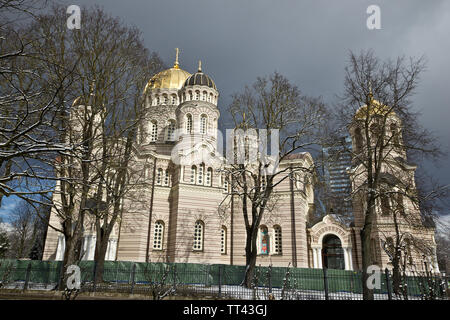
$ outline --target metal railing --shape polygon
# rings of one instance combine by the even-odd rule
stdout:
[[[174,263],[155,263],[107,262],[100,278],[96,280],[95,261],[79,263],[81,274],[81,283],[80,292],[101,292],[149,295],[152,299],[163,299],[169,296],[187,296],[193,299],[236,299],[259,300],[362,300],[362,272],[327,269],[289,268],[275,267],[256,267],[251,288],[247,288],[242,285],[245,272],[245,266]],[[57,262],[39,261],[23,261],[7,264],[0,262],[0,289],[41,290],[63,290],[58,285],[62,270],[62,264]],[[380,289],[374,289],[374,299],[381,300],[407,299],[412,300],[435,299],[448,299],[448,277],[441,275],[417,275],[408,277],[400,286],[405,286],[406,294],[396,293],[389,270],[381,274]]]

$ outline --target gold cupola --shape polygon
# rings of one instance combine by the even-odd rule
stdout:
[[[180,89],[183,85],[187,78],[191,76],[191,74],[184,70],[180,69],[179,64],[179,50],[180,49],[176,48],[176,59],[173,67],[169,69],[160,72],[151,78],[145,87],[144,92],[150,89]]]

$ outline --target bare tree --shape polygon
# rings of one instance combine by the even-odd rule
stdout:
[[[71,86],[58,94],[58,100],[63,106],[54,123],[58,139],[71,148],[69,152],[60,153],[56,160],[47,162],[56,170],[57,184],[53,196],[54,212],[62,224],[49,226],[63,234],[65,239],[64,268],[83,258],[82,245],[84,230],[91,224],[97,235],[95,257],[98,264],[97,273],[100,281],[109,238],[121,215],[123,198],[130,188],[130,181],[136,182],[136,173],[131,170],[129,164],[133,162],[134,156],[133,144],[137,135],[137,130],[142,120],[142,93],[149,78],[162,67],[162,62],[155,53],[151,54],[145,47],[139,30],[125,25],[117,18],[112,17],[98,7],[82,8],[83,23],[81,31],[69,30],[65,27],[65,8],[56,5],[49,14],[41,15],[34,29],[40,36],[41,42],[36,45],[53,62],[45,65],[49,77],[60,78],[68,64],[74,66],[74,75]]]
[[[416,190],[414,174],[415,166],[407,161],[407,157],[411,159],[418,155],[439,158],[442,154],[432,134],[420,126],[418,115],[413,109],[411,99],[418,84],[419,77],[425,68],[424,58],[417,59],[400,57],[395,60],[382,61],[374,55],[373,51],[362,52],[358,56],[350,52],[348,65],[345,70],[344,91],[338,111],[338,115],[341,126],[339,134],[341,135],[349,130],[353,138],[354,150],[348,150],[352,152],[353,166],[351,174],[353,186],[352,193],[356,224],[361,228],[363,282],[363,299],[373,299],[373,290],[367,289],[367,269],[373,262],[374,244],[371,240],[376,222],[386,218],[397,228],[401,224],[423,226],[420,208],[420,198]],[[397,246],[401,246],[401,229],[397,229]],[[394,256],[396,261],[400,262],[400,256]]]
[[[0,219],[0,259],[6,258],[5,257],[6,255],[9,250],[10,246],[7,230],[4,230],[2,223],[3,224],[1,217]]]
[[[312,162],[307,161],[299,151],[303,151],[319,142],[317,137],[321,124],[324,120],[325,108],[320,100],[302,95],[297,87],[293,85],[283,76],[276,72],[268,78],[258,78],[253,87],[246,87],[242,93],[234,95],[229,110],[233,119],[235,130],[232,137],[233,145],[232,154],[227,156],[229,163],[223,171],[231,183],[231,196],[235,197],[240,203],[245,224],[246,236],[245,254],[246,258],[246,271],[243,283],[246,287],[251,287],[257,255],[257,235],[263,216],[271,211],[270,206],[273,190],[284,181],[288,179],[292,180],[301,179],[305,184],[308,178],[312,181],[311,177],[315,170]],[[267,145],[264,141],[266,132],[272,141],[272,151],[276,145],[280,148],[274,152],[271,157],[266,156]],[[292,160],[289,165],[279,165],[285,160]]]
[[[0,86],[1,90],[0,101],[0,205],[3,196],[16,196],[33,203],[37,198],[32,196],[38,194],[47,194],[51,189],[48,183],[50,179],[46,167],[42,165],[42,159],[47,160],[50,154],[68,151],[69,147],[57,140],[51,132],[54,116],[61,109],[57,99],[58,94],[69,84],[72,71],[70,63],[62,71],[59,78],[47,77],[42,68],[43,62],[52,63],[40,52],[35,50],[35,44],[41,40],[31,33],[29,26],[36,20],[36,14],[45,6],[46,1],[33,1],[5,0],[0,2],[0,52]]]

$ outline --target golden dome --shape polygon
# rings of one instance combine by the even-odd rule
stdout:
[[[395,114],[391,109],[391,108],[385,105],[383,105],[378,101],[374,99],[371,96],[371,107],[369,112],[369,116],[378,115],[383,116],[387,114],[389,111],[389,115],[393,115]],[[366,118],[367,114],[367,105],[364,105],[357,110],[355,114],[355,118],[359,120],[363,120]]]
[[[148,89],[180,89],[183,85],[187,78],[191,76],[191,74],[184,70],[180,69],[178,59],[178,54],[179,52],[177,47],[176,54],[176,60],[174,66],[171,68],[160,72],[151,78],[145,87],[144,92]]]

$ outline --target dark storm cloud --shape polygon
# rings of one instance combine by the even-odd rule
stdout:
[[[449,96],[450,76],[450,1],[441,0],[423,1],[356,1],[329,1],[243,0],[239,1],[221,0],[157,0],[135,1],[88,0],[75,2],[70,4],[99,4],[112,14],[121,17],[125,22],[134,24],[142,30],[148,49],[157,51],[170,67],[173,63],[176,47],[181,48],[181,67],[190,72],[195,72],[198,59],[202,60],[203,70],[214,79],[221,94],[219,103],[223,112],[230,99],[230,94],[241,90],[244,85],[253,83],[257,76],[267,75],[276,70],[286,76],[306,94],[323,96],[324,100],[331,104],[335,96],[342,91],[343,70],[348,58],[349,49],[358,53],[361,49],[373,48],[379,57],[416,56],[425,55],[428,61],[428,70],[423,76],[416,96],[415,107],[423,112],[422,124],[439,135],[444,148],[449,150],[450,124],[450,100]],[[366,26],[367,7],[373,3],[381,7],[381,30],[368,30]],[[447,161],[440,170],[440,183],[450,183],[450,169]]]

